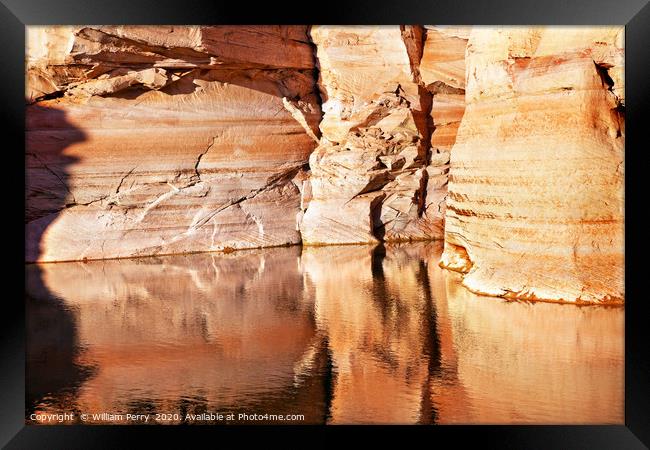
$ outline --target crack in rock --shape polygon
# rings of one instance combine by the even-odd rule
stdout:
[[[27,152],[26,154],[33,157],[49,172],[58,179],[58,180],[68,193],[72,196],[73,202],[74,203],[76,203],[75,197],[61,177],[52,169],[35,153],[31,152]]]
[[[138,166],[135,166],[124,175],[121,179],[115,191],[115,195],[119,194],[120,190],[125,179],[131,175],[136,168]]]
[[[185,235],[194,231],[200,228],[210,221],[213,217],[224,210],[240,203],[244,201],[252,199],[263,192],[271,190],[284,184],[292,178],[301,169],[302,165],[302,164],[294,166],[269,178],[264,186],[260,188],[251,191],[247,194],[236,199],[234,199],[209,213],[192,225],[190,227],[184,234]]]
[[[192,176],[198,179],[196,181],[192,181],[187,185],[182,188],[184,188],[192,186],[197,183],[201,181],[201,175],[199,171],[199,166],[202,159],[212,148],[216,144],[216,140],[221,136],[217,135],[212,137],[212,142],[208,145],[206,149],[197,156],[196,162],[194,166],[195,175]]]

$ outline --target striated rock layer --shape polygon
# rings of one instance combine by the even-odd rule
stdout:
[[[294,218],[299,211],[301,182],[295,181],[319,138],[320,102],[315,84],[313,49],[304,26],[277,26],[145,27],[121,26],[113,27],[28,27],[27,115],[26,145],[27,161],[27,261],[49,261],[94,259],[294,244],[301,242]]]
[[[311,36],[316,46],[320,73],[319,84],[323,101],[323,119],[320,125],[322,136],[319,146],[310,157],[309,195],[300,227],[304,244],[362,243],[442,238],[442,232],[450,145],[455,135],[453,123],[457,123],[462,105],[463,86],[448,84],[446,64],[450,59],[454,67],[464,59],[465,41],[451,32],[428,30],[415,26],[348,27],[338,26],[312,27]],[[457,41],[446,55],[427,48],[444,44],[448,39]],[[442,118],[439,132],[431,133],[439,111]]]
[[[303,243],[308,245],[446,239],[441,266],[464,273],[463,284],[476,293],[507,297],[572,302],[623,303],[623,199],[624,115],[623,28],[392,26],[86,26],[28,27],[26,63],[27,261],[82,260],[274,246]]]
[[[27,261],[48,261],[96,259],[308,243],[357,243],[442,238],[449,154],[464,107],[464,54],[468,29],[447,27],[392,26],[372,27],[236,26],[180,27],[114,26],[92,27],[29,27],[27,57]],[[321,123],[321,95],[326,112]],[[315,77],[320,72],[318,93]]]
[[[623,28],[592,27],[524,28],[473,28],[467,47],[466,109],[452,152],[446,217],[445,250],[441,260],[442,265],[465,273],[463,285],[478,293],[516,298],[574,302],[622,303],[624,294],[623,262],[624,188],[624,117]]]

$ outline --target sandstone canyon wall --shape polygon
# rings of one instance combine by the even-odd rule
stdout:
[[[462,109],[465,32],[415,26],[347,27],[258,26],[164,27],[106,26],[102,27],[30,27],[28,31],[27,76],[27,261],[52,261],[92,259],[260,247],[288,244],[352,243],[442,238],[449,154]],[[321,122],[321,101],[326,109]]]
[[[549,28],[418,26],[116,26],[82,27],[28,27],[26,65],[27,261],[83,260],[304,244],[311,245],[445,239],[441,266],[463,272],[463,284],[474,292],[498,296],[558,301],[619,303],[623,301],[623,183],[624,115],[623,28]]]
[[[313,27],[311,34],[317,49],[324,116],[320,126],[322,137],[319,145],[310,158],[311,178],[311,198],[301,226],[303,241],[308,244],[351,243],[441,238],[444,226],[442,206],[446,192],[449,150],[443,146],[432,150],[431,137],[435,116],[432,99],[439,82],[433,69],[426,73],[430,79],[422,78],[421,63],[435,64],[436,58],[422,59],[428,35],[423,28],[414,26],[377,27]],[[464,46],[458,54],[464,54]]]
[[[94,259],[294,244],[301,242],[294,220],[299,210],[301,183],[297,182],[319,135],[320,105],[314,77],[314,53],[304,26],[215,27],[130,27],[29,28],[28,101],[38,100],[27,108],[27,261],[45,261]]]
[[[440,264],[465,273],[463,284],[474,292],[497,296],[575,302],[623,303],[624,195],[623,180],[624,126],[623,28],[592,27],[508,28],[474,28],[470,34],[466,56],[466,110],[452,151],[446,220],[445,251]]]

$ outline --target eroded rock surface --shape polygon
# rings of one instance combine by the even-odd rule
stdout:
[[[443,124],[457,121],[458,98],[452,95],[462,93],[462,89],[444,83],[435,68],[443,60],[426,46],[440,44],[429,40],[428,30],[415,26],[347,27],[318,26],[311,29],[311,36],[316,46],[320,73],[319,84],[323,101],[323,119],[320,125],[322,136],[319,146],[310,157],[310,201],[301,223],[302,241],[307,244],[321,244],[434,239],[442,236],[450,140],[431,136],[438,110],[444,111],[440,135],[444,135]],[[456,60],[463,60],[464,45],[459,45],[450,50]],[[453,97],[444,98],[449,90]]]
[[[29,261],[78,260],[270,246],[296,243],[319,244],[438,239],[443,235],[449,154],[464,107],[464,56],[467,28],[404,26],[358,27],[154,27],[126,26],[80,27],[61,26],[29,28],[27,60],[27,138],[28,190],[27,224]],[[326,112],[321,121],[321,101]]]
[[[327,244],[446,239],[441,265],[464,273],[463,284],[474,292],[505,297],[575,302],[623,303],[624,56],[622,28],[393,26],[118,26],[86,27],[28,27],[27,44],[27,261],[83,260],[297,244]]]
[[[524,28],[473,28],[467,47],[466,109],[452,152],[446,216],[445,251],[440,264],[465,273],[463,285],[478,293],[517,298],[575,302],[623,303],[624,146],[623,28],[590,27]]]
[[[315,82],[313,49],[304,26],[278,26],[144,27],[122,26],[114,27],[29,27],[28,45],[27,122],[27,261],[78,260],[271,246],[300,243],[295,218],[300,209],[301,184],[292,181],[302,170],[319,137],[320,103]]]

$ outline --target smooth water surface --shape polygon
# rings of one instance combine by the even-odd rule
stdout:
[[[125,414],[149,415],[147,423],[251,423],[252,414],[303,415],[290,423],[623,423],[624,375],[624,309],[516,302],[473,295],[459,284],[459,275],[439,268],[440,242],[376,247],[368,246],[294,247],[234,252],[27,266],[27,376],[26,421],[32,423],[142,423],[143,419]],[[259,423],[280,422],[272,417]]]

